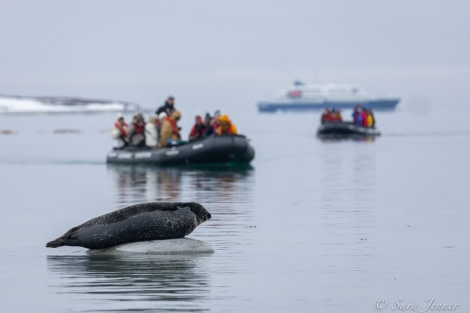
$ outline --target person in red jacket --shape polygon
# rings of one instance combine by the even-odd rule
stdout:
[[[367,127],[367,111],[364,109],[362,109],[362,111],[360,113],[362,117],[361,126],[363,127]]]
[[[206,130],[206,128],[205,124],[204,124],[201,116],[199,115],[197,115],[195,119],[195,123],[189,135],[189,140],[193,140],[198,138],[203,137],[204,134]]]
[[[114,123],[114,128],[112,132],[112,138],[117,140],[118,142],[118,147],[123,147],[128,144],[127,143],[127,133],[128,125],[125,121],[123,115],[120,113],[118,113],[118,118],[115,124]]]
[[[326,124],[324,123],[330,122],[330,110],[327,108],[325,108],[323,113],[321,117],[321,124]]]

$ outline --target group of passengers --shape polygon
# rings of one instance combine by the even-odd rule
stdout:
[[[356,104],[352,114],[353,121],[351,122],[355,125],[364,127],[375,128],[375,119],[372,110],[368,109],[362,108],[359,103]],[[334,122],[343,122],[340,111],[336,109],[331,109],[326,108],[322,114],[321,119],[321,124],[329,123]]]
[[[113,138],[117,140],[119,147],[129,146],[140,147],[159,147],[159,148],[178,145],[186,142],[181,138],[181,127],[177,126],[181,118],[181,114],[174,106],[174,97],[170,96],[161,107],[156,110],[155,115],[150,115],[146,124],[144,117],[140,112],[133,115],[132,120],[128,125],[125,121],[123,115],[119,113],[112,134]],[[189,135],[189,140],[195,140],[199,138],[212,135],[237,134],[237,127],[232,123],[227,115],[221,115],[220,111],[216,111],[213,117],[208,113],[206,113],[204,121],[200,115],[196,116],[194,125]]]
[[[340,111],[333,108],[331,111],[329,108],[325,108],[325,109],[321,117],[321,124],[323,124],[331,122],[342,122],[342,117]]]

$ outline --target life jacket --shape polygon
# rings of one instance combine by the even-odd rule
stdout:
[[[366,127],[367,127],[367,114],[365,110],[362,110],[361,114],[362,118],[361,123],[362,121],[361,126]]]
[[[222,125],[219,125],[216,132],[220,135],[225,134],[232,134],[232,126],[231,122],[228,123],[228,127],[225,131],[222,127]]]
[[[190,135],[190,137],[196,136],[197,137],[202,137],[204,135],[206,128],[204,124],[198,125],[199,124],[195,124],[192,129]]]
[[[338,122],[339,120],[338,115],[336,113],[332,112],[331,114],[330,112],[330,116],[329,118],[331,122]]]
[[[372,115],[370,114],[368,114],[367,119],[367,125],[368,127],[372,127],[374,125],[374,121]]]
[[[143,134],[144,132],[144,128],[137,124],[134,124],[136,131],[138,134]]]
[[[117,122],[113,125],[121,132],[122,135],[127,136],[127,134],[124,128]],[[125,127],[128,127],[128,124],[126,123],[125,122],[123,126]]]
[[[166,117],[166,119],[170,124],[172,128],[174,134],[179,135],[179,130],[177,126],[176,125],[175,121],[170,117]]]

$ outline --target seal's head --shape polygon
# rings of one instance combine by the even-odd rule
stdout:
[[[78,237],[75,233],[79,230],[79,226],[73,228],[68,231],[63,235],[55,240],[51,241],[46,244],[46,247],[55,248],[60,247],[65,245],[72,246],[79,246]]]
[[[210,219],[211,218],[211,214],[200,204],[195,202],[191,202],[187,204],[189,204],[191,212],[193,212],[196,216],[198,223],[200,224]]]

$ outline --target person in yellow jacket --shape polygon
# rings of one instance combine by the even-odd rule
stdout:
[[[225,115],[220,116],[219,121],[219,125],[217,129],[216,128],[216,133],[217,135],[230,134],[236,135],[237,133],[237,129],[235,125],[231,122],[228,116],[229,115],[223,114]]]
[[[369,108],[366,113],[367,113],[367,127],[374,127],[375,125],[375,120],[372,112]]]
[[[169,139],[177,141],[179,141],[181,138],[177,124],[177,123],[181,118],[181,114],[179,111],[175,110],[176,111],[172,112],[171,116],[164,118],[164,119],[162,123],[160,137],[158,145],[159,148],[168,146],[168,141]]]

